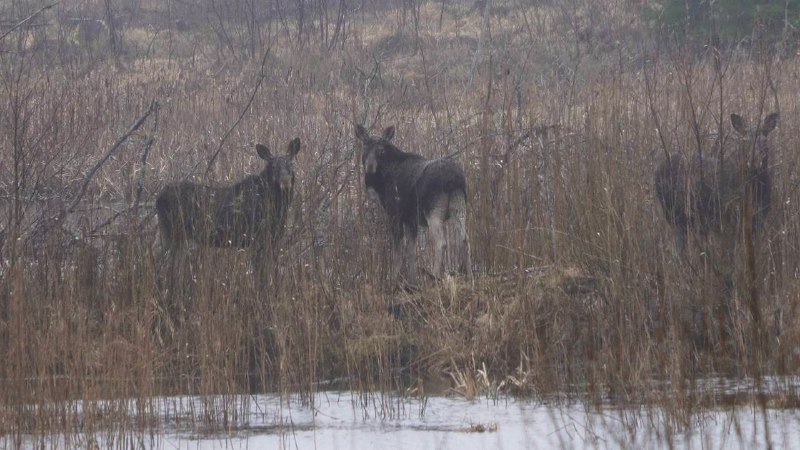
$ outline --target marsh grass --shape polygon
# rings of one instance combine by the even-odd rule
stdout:
[[[353,14],[349,41],[331,49],[293,42],[291,33],[273,32],[263,87],[229,137],[207,179],[202,176],[206,163],[247,103],[259,74],[259,61],[222,53],[203,24],[193,31],[169,30],[170,37],[134,27],[122,36],[147,51],[129,53],[123,69],[94,60],[44,67],[37,52],[10,52],[11,40],[0,41],[2,65],[0,216],[6,234],[0,287],[0,433],[19,443],[23,434],[46,438],[55,431],[78,439],[109,432],[119,444],[161,422],[149,400],[164,395],[210,397],[185,419],[194,424],[224,423],[244,407],[209,399],[248,392],[313,393],[323,380],[366,393],[442,384],[466,398],[507,394],[544,397],[559,393],[595,401],[665,407],[677,424],[686,426],[697,410],[757,402],[770,407],[793,407],[797,392],[786,385],[764,402],[759,395],[732,399],[705,393],[694,381],[712,377],[748,378],[797,374],[800,350],[798,258],[797,120],[800,60],[767,58],[743,49],[726,52],[724,77],[707,55],[690,56],[639,42],[645,26],[614,0],[603,10],[508,4],[517,14],[492,13],[492,33],[471,85],[468,80],[482,19],[463,4],[423,4],[416,29],[397,14]],[[476,278],[447,277],[413,294],[392,292],[386,222],[379,205],[367,199],[353,142],[354,121],[377,128],[397,123],[397,145],[433,158],[456,152],[467,176],[470,212],[468,221]],[[729,258],[718,238],[692,240],[685,255],[680,254],[654,195],[653,172],[665,144],[672,151],[712,151],[728,128],[724,121],[732,110],[753,120],[776,108],[782,116],[772,139],[776,200],[762,236],[754,245],[756,266],[749,268],[744,244]],[[151,203],[163,184],[182,179],[227,184],[259,169],[252,142],[285,142],[301,135],[304,147],[296,162],[297,184],[286,232],[262,266],[254,268],[246,251],[191,248],[171,267],[162,259]],[[156,122],[148,122],[94,177],[78,209],[67,211],[87,171],[155,98],[161,105]],[[260,286],[253,271],[266,271],[269,283]],[[393,406],[374,399],[378,409],[391,414]],[[138,185],[144,195],[135,209]]]

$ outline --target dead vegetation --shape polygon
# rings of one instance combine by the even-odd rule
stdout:
[[[666,405],[685,424],[696,405],[712,407],[728,402],[715,396],[698,398],[690,381],[720,375],[751,378],[798,373],[800,282],[796,134],[799,61],[740,48],[698,55],[650,42],[626,0],[610,0],[598,11],[592,2],[501,2],[487,15],[464,2],[421,3],[408,10],[378,7],[338,13],[332,4],[328,22],[309,14],[302,32],[294,10],[276,10],[256,25],[239,17],[181,11],[157,26],[132,20],[117,28],[115,50],[107,39],[60,53],[57,46],[31,46],[34,39],[65,39],[50,21],[38,28],[20,27],[0,40],[0,226],[4,232],[0,286],[0,433],[45,435],[53,429],[94,431],[118,423],[120,434],[153,424],[135,422],[121,404],[167,394],[206,395],[266,391],[309,393],[323,380],[336,380],[337,386],[374,391],[441,384],[465,397],[573,395],[592,400]],[[447,277],[412,294],[394,293],[384,211],[367,197],[352,134],[353,125],[402,124],[401,146],[432,159],[455,153],[468,181],[468,224],[475,278]],[[657,202],[653,178],[659,156],[667,151],[705,152],[732,132],[725,120],[733,110],[753,118],[780,110],[781,122],[770,136],[775,202],[756,246],[737,244],[731,257],[714,237],[691,240],[681,255]],[[169,295],[158,285],[163,271],[154,208],[155,196],[166,183],[182,179],[215,185],[229,183],[261,167],[251,149],[254,142],[285,142],[300,135],[304,150],[297,155],[295,193],[264,285],[257,283],[250,251],[195,247],[178,258]],[[795,405],[796,392],[776,396],[769,405]],[[101,400],[119,406],[115,414],[93,409]],[[431,265],[431,245],[424,246],[420,265]],[[220,410],[208,406],[207,421],[221,420]]]

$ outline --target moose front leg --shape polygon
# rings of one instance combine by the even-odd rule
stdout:
[[[408,226],[404,226],[404,255],[407,285],[406,289],[413,290],[417,289],[418,281],[417,269],[416,248],[416,243],[417,235],[416,231],[412,229]]]
[[[392,259],[391,264],[390,277],[393,283],[401,284],[400,275],[402,272],[402,267],[404,260],[403,254],[404,250],[403,240],[404,236],[402,226],[395,227],[392,227]]]
[[[272,276],[273,264],[270,263],[277,257],[276,251],[273,246],[268,245],[263,242],[255,242],[249,250],[249,262],[251,272],[252,270],[255,286],[257,292],[266,292],[270,286],[272,281]]]
[[[392,229],[392,259],[391,280],[401,289],[407,291],[414,291],[418,289],[416,271],[417,273],[416,254],[416,234],[407,226],[403,225],[399,225]]]

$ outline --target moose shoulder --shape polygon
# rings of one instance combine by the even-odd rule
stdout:
[[[742,215],[749,210],[755,230],[762,227],[770,210],[772,183],[767,136],[777,126],[778,114],[774,113],[767,116],[761,124],[750,127],[742,117],[736,114],[731,114],[731,123],[740,138],[735,153],[717,158],[695,155],[690,157],[680,154],[668,154],[655,172],[655,189],[668,223],[674,228],[681,246],[685,245],[689,230],[704,235],[711,233],[719,235],[739,229],[742,224]]]
[[[293,161],[300,149],[300,138],[295,138],[289,144],[285,155],[273,156],[267,147],[258,143],[256,147],[259,157],[266,161],[266,166],[260,174],[250,176],[231,186],[214,187],[188,182],[173,183],[165,186],[157,197],[156,206],[162,239],[166,247],[174,247],[190,241],[203,246],[224,247],[248,247],[256,243],[264,244],[279,237],[285,225],[287,210],[292,198],[295,179]]]
[[[392,143],[395,127],[387,127],[380,137],[371,137],[365,128],[359,125],[355,128],[356,142],[361,152],[366,188],[376,193],[389,218],[393,252],[392,277],[404,272],[406,279],[412,286],[417,282],[416,241],[420,228],[428,227],[434,247],[433,275],[438,276],[442,273],[445,242],[444,223],[452,218],[456,221],[456,245],[462,269],[470,272],[469,248],[466,231],[466,181],[462,169],[449,157],[431,160],[417,154],[402,151]]]

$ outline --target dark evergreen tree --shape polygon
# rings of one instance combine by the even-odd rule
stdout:
[[[785,50],[796,47],[800,22],[800,0],[655,0],[645,9],[646,19],[661,32],[679,39],[702,45],[709,44],[727,46],[740,44],[773,46],[778,43],[784,44]]]

